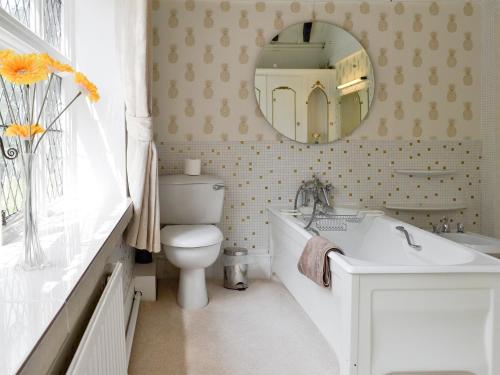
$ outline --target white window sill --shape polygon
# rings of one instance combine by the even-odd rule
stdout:
[[[48,235],[52,235],[58,231],[52,228],[57,227],[56,223],[61,221],[62,216],[67,216],[71,212],[79,211],[79,217],[88,216],[79,209],[76,201],[72,206],[62,197],[52,202],[45,216],[37,218],[40,223],[41,236]],[[0,243],[0,249],[6,249],[13,245],[15,246],[23,240],[22,235],[23,233],[24,215],[22,210],[7,218],[7,225],[2,228],[2,240]],[[2,268],[2,261],[3,257],[0,250],[0,268]]]
[[[42,245],[52,267],[35,271],[25,271],[16,266],[25,255],[21,238],[11,239],[7,245],[0,246],[0,353],[0,372],[8,374],[17,372],[64,305],[88,268],[107,240],[115,232],[117,227],[124,227],[132,216],[132,206],[129,198],[111,207],[89,210],[65,209],[50,216],[40,223]],[[22,226],[22,220],[16,218],[9,230],[18,225]]]

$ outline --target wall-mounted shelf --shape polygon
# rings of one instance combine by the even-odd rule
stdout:
[[[435,169],[431,170],[425,169],[395,169],[394,172],[398,174],[407,175],[418,177],[430,177],[435,176],[452,175],[457,173],[457,170],[450,169],[442,170]]]
[[[457,202],[455,203],[432,204],[426,203],[419,204],[411,203],[387,203],[385,208],[390,210],[409,211],[450,211],[459,210],[467,208],[464,202]]]

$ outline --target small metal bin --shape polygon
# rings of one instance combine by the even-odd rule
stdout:
[[[247,258],[248,252],[247,248],[235,247],[224,248],[224,288],[236,290],[244,290],[248,288],[247,272],[248,270],[248,262]]]

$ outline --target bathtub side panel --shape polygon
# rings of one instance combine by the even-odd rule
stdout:
[[[499,359],[496,353],[500,352],[499,300],[500,294],[500,276],[493,274],[442,274],[372,275],[366,274],[360,276],[360,300],[358,370],[360,374],[384,375],[390,373],[456,371],[480,375],[491,375],[500,374]]]
[[[336,267],[332,261],[332,288],[322,288],[298,272],[297,265],[298,261],[307,240],[305,236],[286,224],[281,220],[270,214],[270,244],[273,256],[273,272],[282,282],[302,307],[334,350],[338,360],[341,374],[352,375],[356,374],[351,348],[355,345],[352,341],[353,334],[352,328],[357,326],[357,322],[352,322],[353,287],[355,283],[351,274],[345,273],[341,267]]]

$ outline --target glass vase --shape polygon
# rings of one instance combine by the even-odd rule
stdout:
[[[48,260],[42,248],[39,236],[38,219],[38,207],[40,195],[40,188],[43,171],[41,163],[41,157],[34,153],[23,153],[18,156],[19,168],[21,176],[20,180],[23,192],[23,233],[24,255],[24,260],[21,264],[22,268],[29,270],[41,269],[49,266]]]

